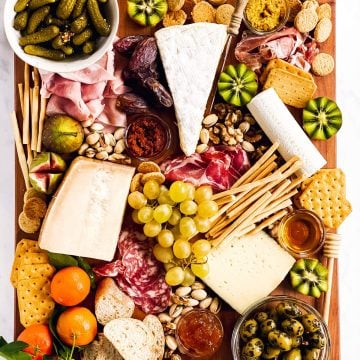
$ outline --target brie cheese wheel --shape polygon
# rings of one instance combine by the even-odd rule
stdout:
[[[211,91],[217,68],[227,37],[227,27],[223,25],[208,23],[195,23],[187,25],[173,26],[159,30],[155,34],[162,62],[165,72],[168,84],[173,97],[175,110],[179,129],[180,145],[184,153],[189,156],[195,152],[208,99]]]
[[[114,163],[78,157],[72,163],[63,181],[51,202],[46,216],[43,222],[39,238],[39,245],[41,249],[57,253],[93,258],[108,261],[112,260],[115,252],[121,227],[131,181],[136,168]]]
[[[264,232],[262,231],[257,234],[252,236],[244,236],[240,237],[234,232],[227,238],[216,248],[211,251],[208,257],[208,263],[210,267],[210,272],[207,277],[203,279],[208,286],[240,314],[244,313],[247,308],[260,299],[269,295],[278,286],[288,273],[295,262],[295,259],[279,246],[276,241]]]

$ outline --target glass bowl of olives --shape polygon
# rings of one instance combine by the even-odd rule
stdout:
[[[234,328],[231,342],[233,358],[236,360],[255,360],[259,359],[284,360],[329,360],[331,352],[331,344],[330,337],[327,326],[318,311],[308,304],[298,299],[284,295],[266,297],[252,305],[237,322]]]

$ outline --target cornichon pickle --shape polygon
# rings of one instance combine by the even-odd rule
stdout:
[[[53,25],[51,25],[38,31],[32,34],[24,36],[19,39],[19,45],[21,46],[37,44],[49,41],[53,39],[58,35],[60,31],[58,27]]]
[[[61,49],[65,54],[65,55],[69,56],[73,54],[74,52],[74,50],[72,46],[66,45],[64,46],[62,46]]]
[[[44,47],[36,45],[28,45],[24,47],[24,51],[26,54],[38,56],[46,58],[53,60],[62,60],[65,58],[65,54],[62,51],[58,50],[48,49]]]
[[[16,15],[14,21],[14,25],[13,25],[16,30],[20,31],[25,29],[27,25],[28,21],[28,13],[26,10],[21,12]]]
[[[30,0],[29,5],[29,9],[31,10],[35,10],[43,6],[48,5],[54,3],[59,0]]]
[[[95,48],[95,42],[93,41],[86,41],[83,46],[82,49],[83,53],[86,54],[90,54],[94,52]]]
[[[74,18],[74,19],[80,16],[83,12],[85,5],[87,1],[88,0],[77,0],[77,1],[74,7],[72,14],[72,18]]]
[[[90,39],[93,34],[93,32],[89,27],[79,34],[74,35],[73,39],[72,40],[73,44],[77,46],[81,45],[85,42]]]
[[[98,4],[97,0],[88,0],[87,5],[88,12],[92,21],[93,24],[97,32],[102,36],[108,36],[110,32],[110,25],[102,15],[99,8],[99,4]]]
[[[56,10],[56,16],[60,18],[61,19],[65,20],[69,18],[73,10],[77,0],[60,0],[60,2]]]
[[[35,32],[39,25],[43,22],[45,18],[50,12],[50,6],[44,6],[40,8],[33,12],[29,19],[27,27],[27,34],[31,34]]]
[[[55,25],[59,27],[65,26],[65,21],[57,18],[50,14],[45,19],[45,24],[48,25]]]
[[[108,0],[98,0],[99,3],[107,3]]]
[[[71,31],[77,34],[82,32],[88,25],[88,18],[85,12],[82,15],[78,17],[71,23],[70,28]]]
[[[63,46],[65,45],[61,35],[60,34],[58,35],[52,40],[51,45],[54,49],[59,49]]]
[[[14,6],[14,11],[18,13],[19,12],[21,12],[25,10],[28,5],[28,4],[30,0],[18,0]]]

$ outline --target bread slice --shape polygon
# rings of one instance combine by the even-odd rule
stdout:
[[[154,338],[154,352],[156,356],[156,359],[160,360],[163,359],[164,352],[165,346],[165,338],[163,328],[161,323],[157,316],[151,315],[152,314],[148,315],[144,318],[143,322],[150,330]]]
[[[105,336],[100,332],[98,335],[98,340],[93,341],[91,344],[86,347],[82,355],[81,359],[84,360],[124,360],[120,354],[117,350]]]
[[[149,328],[140,320],[130,318],[128,319],[116,319],[109,322],[104,326],[104,335],[113,345],[119,352],[124,359],[125,360],[157,360],[156,354],[154,354],[154,338]]]
[[[119,318],[127,318],[131,317],[134,311],[135,305],[132,299],[119,289],[114,280],[110,278],[104,278],[99,284],[95,296],[95,314],[97,319],[100,324],[104,325],[110,321]]]

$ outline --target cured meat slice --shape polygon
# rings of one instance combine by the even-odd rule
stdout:
[[[161,167],[164,172],[165,176],[168,181],[173,181],[180,180],[193,183],[195,186],[206,185],[211,185],[214,191],[223,191],[229,189],[235,182],[250,166],[246,152],[240,146],[230,147],[220,145],[212,147],[202,154],[194,154],[189,157],[182,156],[165,162]]]

